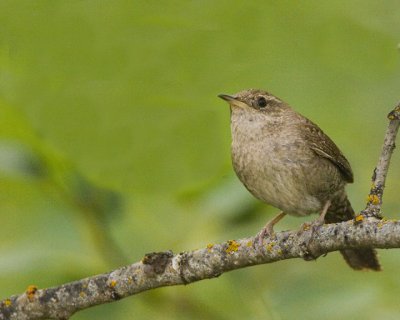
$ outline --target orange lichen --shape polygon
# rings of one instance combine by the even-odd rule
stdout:
[[[367,200],[368,202],[373,204],[376,205],[380,203],[379,197],[376,195],[370,194],[369,196],[368,194]]]
[[[240,243],[236,242],[238,241],[232,240],[228,240],[228,247],[225,249],[226,253],[232,253],[238,251],[239,246],[240,248]]]
[[[213,248],[214,245],[212,244],[207,244],[207,248],[208,252],[211,252]]]
[[[246,244],[247,247],[252,247],[253,245],[253,243],[250,239]]]
[[[79,293],[79,296],[82,298],[86,296],[86,293],[82,291]]]
[[[12,303],[10,299],[5,299],[3,302],[6,307],[12,306],[11,305]]]
[[[37,286],[33,285],[29,285],[26,291],[26,294],[29,300],[31,301],[34,297],[38,289]]]
[[[116,280],[111,280],[109,285],[112,289],[113,288],[116,286],[117,282]]]
[[[364,216],[361,214],[355,216],[355,221],[358,222],[362,222],[364,220]]]

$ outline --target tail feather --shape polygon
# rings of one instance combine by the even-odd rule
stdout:
[[[378,260],[376,250],[372,248],[359,248],[357,249],[346,249],[340,251],[348,265],[355,270],[362,270],[367,269],[376,271],[380,271],[381,267]],[[353,209],[345,193],[343,193],[340,197],[334,200],[326,215],[325,220],[326,223],[335,223],[349,220],[354,218],[355,214]]]
[[[361,270],[368,269],[376,271],[381,271],[381,267],[378,260],[376,250],[369,248],[363,248],[361,249],[346,249],[340,251],[348,265],[356,270]]]

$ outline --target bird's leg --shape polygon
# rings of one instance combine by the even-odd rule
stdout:
[[[331,205],[331,200],[327,200],[324,206],[322,211],[321,211],[320,215],[314,222],[316,226],[320,226],[324,224],[325,220],[325,217],[329,208]]]
[[[258,234],[256,235],[254,243],[261,247],[263,244],[263,240],[266,235],[271,236],[274,234],[274,230],[273,229],[274,225],[278,223],[286,214],[284,212],[280,212],[279,214],[269,221],[268,222]]]
[[[303,223],[301,228],[299,229],[302,230],[308,230],[311,226],[313,229],[313,231],[318,227],[323,225],[325,222],[325,217],[329,208],[331,204],[331,200],[327,200],[325,203],[323,208],[318,218],[311,222],[307,222]]]

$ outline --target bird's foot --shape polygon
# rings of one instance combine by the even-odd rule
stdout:
[[[310,229],[311,228],[312,230],[312,234],[311,232],[312,236],[314,232],[325,223],[325,217],[329,208],[331,204],[331,202],[329,199],[325,204],[318,218],[311,222],[306,222],[301,225],[300,231],[306,231]]]
[[[254,242],[254,247],[262,247],[264,238],[267,236],[272,238],[274,235],[273,225],[267,224],[265,227],[260,230],[255,237]]]
[[[309,246],[310,248],[310,244],[313,240],[314,234],[317,230],[319,228],[325,223],[325,217],[328,210],[331,204],[331,200],[328,200],[325,204],[322,211],[318,218],[311,222],[306,223],[308,222],[302,224],[299,232],[301,233],[303,232],[311,229],[310,236],[309,234],[308,240],[303,243],[303,259],[307,261],[311,260],[315,260],[317,257],[310,253]]]
[[[300,244],[301,256],[305,261],[317,260],[318,256],[318,255],[313,254],[311,248],[312,248],[312,244],[314,240],[314,235],[317,230],[324,224],[324,220],[319,217],[318,218],[311,222],[306,222],[301,225],[300,230],[296,233],[304,239]],[[305,234],[303,233],[308,232]]]
[[[257,247],[261,248],[263,245],[263,241],[266,236],[273,237],[275,233],[274,232],[273,228],[275,224],[279,222],[286,214],[283,212],[281,212],[267,223],[255,237],[253,245],[255,248]]]

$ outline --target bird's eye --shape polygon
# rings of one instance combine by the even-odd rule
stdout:
[[[266,99],[262,96],[261,96],[257,98],[257,106],[260,108],[265,108],[267,104],[267,103]]]

